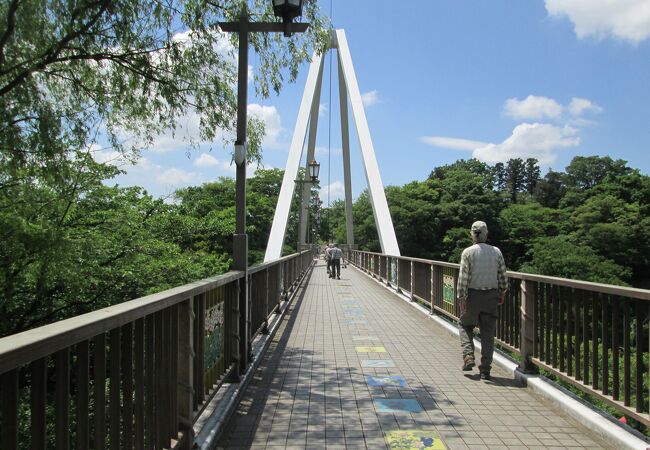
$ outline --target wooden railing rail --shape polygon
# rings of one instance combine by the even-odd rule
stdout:
[[[509,287],[504,304],[499,310],[496,338],[500,346],[520,357],[520,370],[531,371],[540,368],[645,425],[650,427],[648,382],[649,376],[648,359],[650,340],[648,325],[650,314],[650,290],[625,287],[518,272],[507,272]],[[351,250],[347,255],[351,263],[372,276],[430,308],[431,313],[443,315],[454,321],[458,321],[458,307],[456,293],[459,264]]]
[[[191,448],[193,441],[192,424],[205,403],[219,388],[234,366],[239,348],[237,303],[244,272],[234,271],[123,303],[0,339],[0,449],[133,448]],[[264,330],[264,325],[283,299],[296,288],[302,275],[312,263],[313,252],[307,251],[249,268],[249,338]]]

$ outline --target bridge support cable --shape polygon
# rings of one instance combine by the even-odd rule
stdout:
[[[295,186],[295,180],[297,176],[307,130],[309,115],[315,94],[317,81],[320,71],[320,66],[322,62],[322,56],[314,53],[307,80],[290,148],[286,167],[270,233],[264,261],[268,261],[279,258],[281,254],[292,200]]]
[[[309,134],[307,144],[307,157],[305,161],[305,171],[303,176],[305,181],[311,180],[308,171],[308,166],[309,162],[315,159],[315,150],[321,92],[324,65],[322,63],[320,66],[310,112],[309,125]],[[307,240],[309,216],[309,204],[311,196],[311,189],[312,185],[308,181],[300,184],[302,188],[301,201],[301,209],[299,229],[299,243],[304,244]],[[302,250],[299,247],[298,251]]]
[[[400,253],[375,154],[347,41],[343,30],[331,30],[331,49],[338,48],[339,88],[341,107],[341,119],[346,207],[346,228],[348,244],[354,244],[352,213],[352,197],[349,142],[348,97],[352,111],[360,147],[373,214],[379,237],[382,253],[399,257]],[[286,167],[265,255],[266,262],[280,257],[285,236],[296,179],[306,137],[308,119],[311,123],[308,151],[313,151],[312,140],[314,146],[317,124],[317,106],[320,100],[320,88],[322,81],[323,59],[321,55],[314,54],[310,68],[290,148]],[[306,195],[302,195],[303,203]],[[301,240],[303,235],[300,229]]]

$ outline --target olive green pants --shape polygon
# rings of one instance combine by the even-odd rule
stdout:
[[[479,290],[469,289],[465,310],[460,317],[459,334],[463,357],[470,355],[474,358],[474,329],[477,325],[480,329],[481,347],[481,362],[478,369],[482,372],[490,372],[493,357],[498,305],[498,290]]]

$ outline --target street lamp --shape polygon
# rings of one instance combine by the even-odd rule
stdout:
[[[232,311],[237,318],[238,328],[235,332],[237,343],[234,351],[236,363],[235,370],[231,375],[237,382],[245,371],[248,364],[250,351],[248,323],[249,308],[248,301],[248,237],[246,233],[246,199],[247,99],[248,73],[248,35],[252,32],[283,32],[285,36],[290,36],[292,32],[305,32],[309,24],[292,22],[293,18],[301,15],[302,0],[272,0],[275,14],[280,13],[284,23],[274,22],[250,22],[246,5],[244,3],[238,22],[220,22],[219,26],[223,32],[235,32],[239,34],[238,65],[237,122],[235,148],[236,178],[236,205],[235,212],[236,216],[235,231],[233,238],[233,269],[244,272],[243,277],[240,282],[240,288],[237,308]]]
[[[288,27],[288,23],[289,25],[295,17],[300,17],[302,14],[302,8],[303,0],[273,0],[273,8],[275,16],[282,18],[285,25],[284,34],[287,38],[291,36],[291,32]]]
[[[299,208],[298,225],[297,229],[298,233],[297,245],[296,250],[300,252],[303,244],[305,243],[309,216],[308,211],[311,195],[311,185],[317,182],[320,169],[320,165],[316,160],[311,160],[307,165],[307,175],[309,176],[304,179],[297,179],[295,181],[299,188],[300,203]],[[305,189],[305,184],[309,185],[309,189]]]
[[[312,182],[316,182],[318,179],[320,167],[320,164],[315,161],[316,160],[311,160],[308,164],[308,173],[312,180]]]

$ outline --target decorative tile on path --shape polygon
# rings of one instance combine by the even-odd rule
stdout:
[[[415,399],[388,398],[384,399],[377,398],[373,400],[377,413],[415,413],[422,412],[423,409],[419,402]]]
[[[359,353],[387,353],[386,349],[382,346],[357,346],[355,350]]]
[[[366,380],[368,385],[372,387],[407,387],[407,383],[403,376],[366,376]]]
[[[387,445],[391,450],[414,449],[418,449],[427,448],[435,450],[446,450],[447,448],[436,431],[432,430],[398,430],[386,432],[385,436]]]
[[[393,360],[385,359],[370,359],[368,360],[363,360],[361,365],[365,368],[391,368],[396,366]]]

